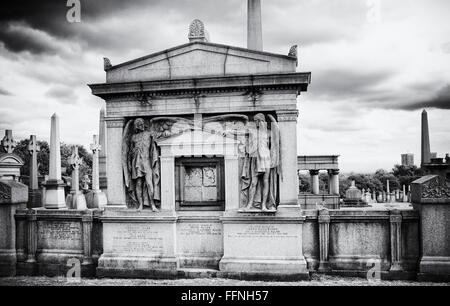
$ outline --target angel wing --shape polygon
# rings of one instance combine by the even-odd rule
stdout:
[[[184,131],[192,128],[193,124],[192,120],[189,120],[185,118],[177,117],[157,117],[150,120],[150,129],[152,136],[156,139],[163,137],[168,137],[172,135],[180,133]]]
[[[279,126],[275,118],[270,114],[267,115],[270,121],[271,140],[270,138],[271,145],[270,148],[271,164],[271,168],[276,168],[278,173],[282,178],[281,167],[281,148],[280,131]]]
[[[125,183],[125,185],[128,189],[130,186],[130,182],[131,170],[129,167],[128,158],[131,144],[132,128],[134,121],[135,120],[129,120],[125,126],[123,133],[122,140],[122,165]]]

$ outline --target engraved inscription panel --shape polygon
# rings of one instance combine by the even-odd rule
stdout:
[[[224,240],[226,256],[248,258],[285,258],[290,257],[295,258],[302,255],[302,251],[301,224],[288,223],[284,224],[256,223],[238,224],[240,223],[232,223],[230,224],[224,224],[225,235]]]
[[[184,196],[185,201],[190,202],[200,202],[217,201],[217,193],[216,172],[216,168],[212,167],[185,167],[184,188],[185,193]]]
[[[219,256],[223,254],[222,237],[222,224],[218,222],[204,222],[192,223],[182,222],[177,224],[178,244],[178,248],[179,252],[186,255],[207,256]]]
[[[43,249],[73,249],[82,250],[82,233],[81,222],[62,221],[56,220],[58,221],[42,221],[38,222],[38,248]]]
[[[122,253],[122,252],[129,253],[163,253],[163,238],[159,230],[150,225],[145,225],[127,224],[116,231],[114,236],[112,237],[112,241],[115,251]]]
[[[236,232],[229,235],[230,237],[243,238],[253,238],[251,237],[258,238],[256,237],[263,238],[294,238],[298,236],[296,234],[290,233],[285,229],[281,228],[275,224],[250,224],[245,227],[241,230]]]

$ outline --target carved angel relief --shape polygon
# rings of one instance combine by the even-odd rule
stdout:
[[[265,116],[261,113],[254,116],[254,120],[250,122],[246,115],[233,114],[214,116],[202,119],[201,129],[212,134],[218,134],[235,139],[238,145],[238,153],[240,160],[240,179],[241,184],[240,197],[240,206],[242,211],[276,211],[278,195],[278,179],[281,175],[280,154],[280,135],[278,125],[273,115],[267,115],[268,123]],[[158,140],[180,134],[186,131],[191,131],[194,127],[194,121],[185,118],[173,117],[158,117],[147,121],[142,118],[128,121],[123,132],[122,155],[122,165],[127,193],[127,207],[142,209],[147,206],[155,212],[161,207],[160,166]]]
[[[241,175],[241,211],[251,211],[255,210],[270,211],[276,211],[278,195],[278,179],[281,175],[280,142],[280,134],[278,124],[272,115],[267,115],[269,122],[269,126],[264,115],[260,113],[254,116],[254,121],[247,124],[248,135]]]
[[[149,125],[147,127],[145,120],[141,118],[128,121],[123,132],[122,151],[122,165],[127,193],[127,207],[142,209],[149,206],[153,211],[157,211],[160,206],[161,195],[160,180],[160,162],[159,158],[160,152],[157,143],[158,139],[170,136],[181,132],[186,129],[191,127],[187,120],[183,118],[165,117],[158,117],[149,121]]]

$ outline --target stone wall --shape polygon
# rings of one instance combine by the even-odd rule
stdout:
[[[305,211],[306,218],[303,229],[303,247],[304,255],[307,261],[309,270],[337,274],[365,276],[368,270],[372,268],[375,264],[380,267],[383,277],[390,278],[412,278],[416,270],[419,257],[419,217],[417,211],[411,210],[398,211],[394,210],[343,210],[317,211]]]
[[[98,258],[102,251],[102,239],[101,234],[102,226],[99,220],[99,210],[86,210],[82,211],[70,210],[23,209],[17,211],[15,216],[17,224],[16,236],[17,270],[17,275],[46,275],[50,276],[61,275],[66,275],[67,271],[75,265],[73,259],[79,260],[82,276],[94,276]]]
[[[414,278],[418,269],[419,253],[419,216],[416,210],[313,210],[303,211],[304,217],[302,239],[303,251],[309,271],[343,275],[366,276],[368,270],[378,264],[383,278]],[[20,210],[16,213],[16,232],[17,274],[40,275],[64,275],[71,266],[66,265],[69,258],[79,258],[82,268],[82,276],[94,276],[99,257],[103,254],[103,222],[109,224],[105,231],[111,231],[126,220],[116,220],[110,216],[102,216],[102,212],[97,210],[79,211],[64,210],[52,211],[42,209]],[[174,231],[170,234],[174,239],[172,253],[177,262],[177,269],[194,268],[219,269],[218,263],[223,255],[223,228],[221,212],[213,212],[200,217],[185,213],[173,217]],[[106,242],[106,255],[116,253],[113,245]],[[153,228],[158,225],[152,223],[152,218],[147,218],[146,223]],[[139,219],[137,225],[146,226]]]

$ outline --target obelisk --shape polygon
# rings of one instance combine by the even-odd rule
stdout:
[[[61,164],[60,141],[59,122],[59,118],[55,112],[51,118],[50,148],[49,167],[49,177],[45,184],[46,189],[45,194],[45,200],[44,207],[48,209],[55,209],[66,208],[64,188],[65,185],[61,178]]]
[[[261,51],[263,50],[262,31],[261,5],[261,0],[248,0],[247,33],[247,48],[249,49]]]
[[[422,114],[421,131],[421,166],[424,164],[430,163],[431,152],[430,149],[429,131],[428,124],[428,118],[426,110],[423,110]]]

